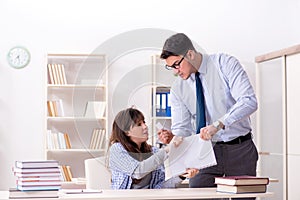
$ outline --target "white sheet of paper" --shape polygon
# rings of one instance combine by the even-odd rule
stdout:
[[[162,121],[164,122],[162,123],[158,121],[155,126],[157,129],[157,131],[162,129],[167,130],[171,130],[171,120],[164,119],[166,120]]]
[[[166,173],[168,177],[173,177],[185,173],[187,168],[194,168],[201,169],[212,166],[217,164],[216,160],[211,141],[207,141],[203,140],[197,135],[193,135],[188,137],[184,137],[182,142],[177,148],[171,142],[170,147],[169,157],[166,163],[165,161],[166,169]]]

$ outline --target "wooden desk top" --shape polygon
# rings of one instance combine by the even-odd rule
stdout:
[[[139,200],[152,200],[157,199],[155,200],[162,199],[160,200],[169,199],[196,199],[219,198],[226,198],[249,197],[269,197],[273,195],[271,192],[261,193],[233,194],[216,192],[216,188],[179,188],[177,189],[149,189],[127,190],[103,190],[102,193],[92,194],[68,194],[62,195],[57,199],[62,200],[71,200],[92,199],[90,200],[99,199],[108,199],[113,200],[113,199],[117,200],[122,199],[130,200],[134,199]],[[8,199],[8,191],[0,191],[0,199]],[[55,200],[52,198],[42,198],[42,200]],[[36,197],[35,200],[39,200]]]

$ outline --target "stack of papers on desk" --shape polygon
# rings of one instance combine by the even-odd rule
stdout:
[[[193,135],[188,137],[184,137],[182,143],[176,148],[174,144],[170,144],[170,150],[168,159],[165,163],[167,172],[166,178],[168,178],[185,173],[187,168],[194,168],[201,169],[212,166],[217,164],[216,160],[211,141],[207,141],[203,140],[197,135]]]

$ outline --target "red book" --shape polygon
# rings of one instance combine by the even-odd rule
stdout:
[[[265,177],[247,176],[228,176],[226,177],[215,177],[215,184],[230,185],[267,185],[269,182],[269,178]]]

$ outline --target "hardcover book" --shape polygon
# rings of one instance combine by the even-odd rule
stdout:
[[[226,177],[215,177],[215,184],[232,185],[267,185],[269,182],[269,178],[265,177],[247,176],[228,176]]]
[[[224,185],[218,184],[217,187],[217,192],[235,193],[237,194],[244,193],[262,193],[266,192],[267,186],[265,184],[261,185]]]
[[[61,184],[59,185],[54,185],[38,186],[25,186],[17,185],[17,189],[23,191],[34,191],[49,190],[59,190],[61,188]]]
[[[19,168],[15,167],[13,170],[14,172],[19,173],[33,173],[31,174],[38,173],[58,173],[60,172],[58,167],[48,168]]]
[[[17,161],[15,162],[15,166],[18,168],[47,168],[58,167],[58,161],[54,160],[46,160],[42,161],[40,160],[38,161]]]

